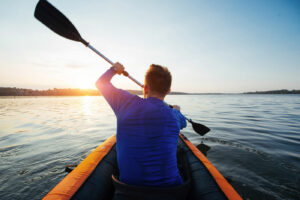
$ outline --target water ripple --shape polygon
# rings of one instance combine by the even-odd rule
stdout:
[[[210,160],[231,183],[244,199],[297,199],[300,195],[299,181],[300,167],[300,110],[299,95],[192,95],[188,96],[168,96],[166,101],[171,104],[179,104],[188,117],[211,128],[211,132],[202,137],[195,133],[190,125],[182,132],[196,145],[202,143],[210,147],[207,155]],[[1,199],[40,199],[65,176],[64,165],[79,163],[96,147],[107,138],[116,132],[116,120],[114,114],[102,97],[42,97],[38,98],[26,97],[19,98],[0,98],[0,156],[1,160],[0,171],[0,193]]]

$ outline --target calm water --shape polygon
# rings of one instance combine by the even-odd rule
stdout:
[[[193,132],[190,125],[182,132],[196,145],[203,143],[211,148],[206,153],[208,158],[229,181],[244,199],[300,199],[300,95],[202,95],[200,96],[168,96],[167,102],[181,105],[183,113],[195,120],[204,124],[211,128],[210,132],[202,138]],[[78,163],[82,160],[96,147],[115,132],[116,121],[113,113],[102,97],[42,97],[12,98],[0,98],[0,199],[40,199],[46,194],[66,175],[64,171],[65,165]]]

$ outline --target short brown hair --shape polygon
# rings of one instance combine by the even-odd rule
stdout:
[[[148,88],[151,92],[154,92],[164,96],[167,94],[170,89],[171,85],[172,79],[171,73],[169,72],[168,68],[159,65],[153,64],[152,63],[146,73],[145,78],[145,83],[147,84]]]

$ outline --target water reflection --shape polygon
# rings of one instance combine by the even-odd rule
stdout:
[[[85,115],[90,115],[92,114],[91,110],[91,106],[93,98],[90,96],[86,96],[81,99],[82,105],[82,110]]]
[[[207,156],[207,152],[211,149],[211,147],[203,143],[203,141],[201,141],[201,143],[196,146],[205,156]]]

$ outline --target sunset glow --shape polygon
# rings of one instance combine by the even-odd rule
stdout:
[[[76,80],[76,84],[75,88],[86,89],[97,89],[94,83],[96,81],[86,80],[79,81],[81,80],[77,81]]]
[[[300,50],[300,16],[299,11],[300,5],[298,1],[277,1],[273,3],[258,0],[248,1],[188,1],[142,1],[93,1],[88,4],[84,1],[70,1],[48,0],[70,19],[83,37],[102,53],[114,62],[120,61],[129,73],[139,81],[143,83],[144,75],[149,65],[153,63],[167,66],[173,74],[172,91],[191,92],[240,92],[285,89],[298,89],[300,84],[299,54]],[[60,88],[88,88],[95,89],[94,83],[102,73],[110,67],[108,63],[82,44],[61,37],[50,30],[34,18],[33,14],[37,0],[20,1],[17,5],[12,1],[0,0],[0,25],[5,28],[0,33],[0,86],[37,89]],[[139,87],[123,76],[114,78],[116,86],[125,89],[139,89]],[[10,12],[13,7],[15,12]]]

